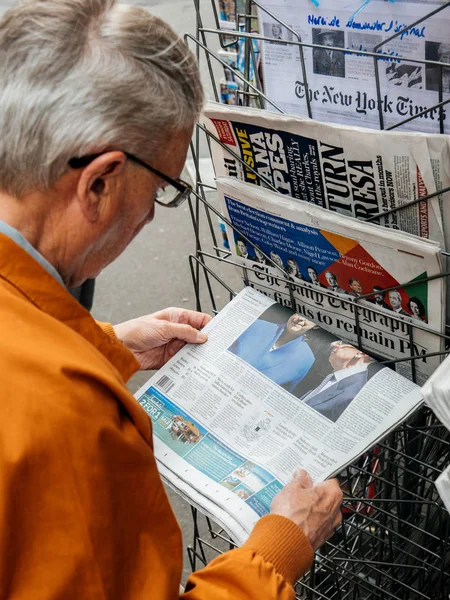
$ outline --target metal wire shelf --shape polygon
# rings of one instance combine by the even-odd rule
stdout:
[[[450,461],[450,433],[436,419],[428,408],[424,407],[338,476],[345,493],[343,525],[317,555],[312,568],[296,586],[297,598],[312,600],[380,599],[405,600],[442,600],[450,598],[450,518],[441,501],[433,482]],[[199,60],[205,61],[213,96],[219,102],[217,67],[231,71],[240,84],[237,96],[239,104],[267,107],[283,112],[264,92],[260,79],[253,41],[277,41],[253,32],[254,18],[252,7],[258,7],[290,32],[293,39],[282,41],[298,48],[304,86],[308,87],[308,76],[303,53],[303,48],[321,48],[318,44],[303,43],[296,31],[255,0],[245,0],[245,12],[236,16],[235,31],[221,29],[215,0],[193,0],[197,18],[196,36],[186,35],[187,44],[194,45]],[[203,141],[222,143],[199,125],[191,149],[197,176],[196,192],[190,200],[190,212],[194,230],[196,251],[190,258],[190,267],[199,311],[207,306],[217,313],[224,300],[232,298],[240,286],[229,273],[241,269],[243,283],[248,282],[248,268],[233,261],[230,251],[221,247],[216,222],[218,216],[223,217],[210,194],[215,188],[202,182],[200,163],[200,151]],[[194,534],[188,552],[191,568],[195,569],[235,545],[226,533],[192,507]],[[233,69],[217,52],[218,48],[226,49],[238,43],[242,44],[245,58],[243,70]],[[428,109],[439,110],[439,131],[444,132],[444,107],[450,100],[442,97],[442,63],[401,57],[405,61],[437,65],[441,71],[438,103]],[[369,52],[335,49],[373,58],[378,99],[382,97],[378,69],[379,48],[397,36],[393,36]],[[294,307],[294,288],[305,284],[293,282],[282,268],[278,267],[280,281],[287,285]],[[413,381],[416,375],[415,362],[419,357],[412,352],[406,359],[385,361],[391,368],[401,361],[409,361]],[[394,129],[419,118],[421,113],[386,128],[381,111],[379,117],[380,129]],[[447,187],[423,198],[414,198],[397,211],[449,191]],[[446,355],[450,346],[450,335],[436,332],[445,347],[441,354]],[[405,28],[412,27],[450,6],[446,1],[440,8]],[[415,332],[422,327],[412,323],[407,326],[412,349]],[[213,27],[204,27],[204,15],[209,14]],[[356,301],[355,324],[358,330],[360,311]],[[308,115],[314,117],[312,106],[307,100]],[[364,350],[364,340],[358,337],[358,345]],[[255,73],[254,81],[249,80],[250,71]],[[266,186],[273,189],[270,181],[263,181]]]

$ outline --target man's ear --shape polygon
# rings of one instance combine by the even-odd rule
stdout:
[[[78,202],[79,200],[81,210],[86,218],[92,222],[97,221],[109,206],[114,199],[115,195],[119,192],[123,183],[123,179],[122,174],[127,160],[125,154],[120,151],[110,151],[102,154],[96,158],[85,167],[83,169],[78,181],[77,188]]]

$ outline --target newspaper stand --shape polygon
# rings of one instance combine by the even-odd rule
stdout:
[[[319,552],[311,569],[296,585],[297,598],[312,600],[326,599],[341,600],[441,600],[450,598],[450,518],[437,493],[434,481],[450,461],[450,434],[427,407],[423,408],[338,476],[345,492],[343,524]],[[207,68],[214,98],[219,101],[220,95],[217,83],[217,66],[230,70],[240,85],[237,94],[239,103],[245,106],[272,107],[283,112],[263,91],[258,76],[254,40],[278,41],[252,32],[255,15],[252,9],[257,6],[290,32],[293,39],[287,42],[298,47],[305,85],[308,79],[302,48],[321,46],[303,43],[294,30],[255,0],[245,0],[245,13],[236,15],[235,31],[221,29],[216,0],[193,0],[197,18],[196,36],[186,35],[187,42]],[[225,249],[218,237],[217,217],[222,218],[214,200],[207,196],[213,187],[202,182],[199,156],[202,142],[213,137],[199,124],[191,149],[196,171],[196,191],[189,202],[196,243],[196,253],[189,258],[198,309],[217,311],[219,297],[225,301],[233,297],[236,285],[226,272],[240,267],[245,284],[248,269],[233,262],[230,251]],[[219,553],[235,546],[228,535],[192,507],[194,534],[188,553],[192,569],[198,568]],[[217,54],[217,48],[226,49],[240,42],[243,50],[243,66],[241,70],[234,69]],[[379,48],[401,34],[401,30],[370,52],[352,51],[374,58],[377,94],[380,101],[381,92],[378,70]],[[433,107],[440,110],[440,132],[444,132],[443,109],[450,99],[443,100],[441,67],[441,79],[438,104]],[[405,28],[413,27],[442,10],[450,10],[450,2],[446,2],[425,17]],[[445,192],[448,188],[418,199],[413,199],[398,210]],[[410,357],[412,378],[415,382],[415,362],[418,358],[412,349]],[[417,325],[409,324],[409,337],[412,348]],[[420,113],[389,128],[399,127],[419,117]],[[280,279],[294,287],[284,272],[280,268]],[[379,129],[386,129],[381,109],[379,115]],[[437,333],[449,348],[450,336]],[[409,62],[426,63],[430,61],[406,58]],[[314,117],[309,101],[307,105],[309,117]],[[358,326],[359,313],[356,309],[354,325]],[[398,361],[385,362],[393,368]],[[342,48],[333,48],[341,52],[353,52]],[[208,20],[212,27],[205,27],[204,19]],[[359,346],[364,350],[363,340],[359,338]],[[255,76],[252,83],[249,74],[253,72]]]

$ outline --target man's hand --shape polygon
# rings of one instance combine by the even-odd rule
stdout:
[[[185,343],[204,343],[208,336],[198,330],[204,327],[211,319],[210,315],[185,309],[169,308],[161,311],[125,322],[114,327],[116,335],[135,356],[140,363],[142,370],[158,369],[162,366],[182,348]]]
[[[294,475],[293,481],[287,485],[272,501],[271,514],[277,514],[287,517],[300,527],[308,539],[314,551],[333,535],[335,529],[341,522],[342,518],[340,510],[343,494],[336,479],[313,485],[312,480],[305,470],[299,470]]]

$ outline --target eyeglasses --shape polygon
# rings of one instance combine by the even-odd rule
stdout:
[[[156,193],[155,202],[162,206],[169,207],[178,207],[188,198],[192,191],[192,185],[179,178],[175,179],[168,176],[149,165],[137,157],[130,153],[124,152],[125,156],[159,177],[168,183],[170,187],[159,188]],[[70,159],[68,163],[71,168],[78,169],[86,166],[102,154],[94,154]]]

